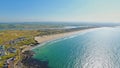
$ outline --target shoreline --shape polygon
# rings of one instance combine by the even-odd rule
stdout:
[[[82,33],[83,32],[87,32],[95,29],[97,28],[89,28],[91,29],[86,29],[75,31],[68,32],[64,33],[55,34],[42,36],[37,36],[33,38],[37,41],[38,44],[34,46],[26,46],[22,51],[22,53],[29,50],[36,49],[34,48],[39,47],[49,42],[59,39],[72,36],[72,35],[76,35]]]
[[[27,51],[31,53],[34,52],[32,50],[38,47],[44,46],[44,44],[54,41],[58,39],[58,40],[63,38],[63,39],[68,37],[68,38],[75,35],[75,36],[78,35],[86,33],[95,29],[96,28],[91,28],[93,29],[87,29],[75,31],[63,33],[50,35],[45,36],[47,35],[40,37],[42,36],[37,36],[33,38],[39,43],[34,46],[27,46],[23,49],[21,53],[25,53]],[[29,58],[25,57],[25,58],[29,59],[27,60],[26,59],[22,59],[22,61],[26,61],[25,63],[30,64],[32,63],[29,61],[28,60],[33,60],[31,61],[37,62],[37,60],[32,58],[31,57],[34,55],[32,54],[33,55],[29,54],[31,55],[26,54],[26,56],[29,56]],[[21,65],[21,67],[25,66],[20,64],[20,63],[17,63]],[[48,63],[46,60],[47,64],[45,63],[43,64],[48,65]],[[42,61],[38,61],[42,63],[44,62]],[[39,66],[39,64],[34,64],[37,65]],[[20,67],[18,66],[14,65],[17,67]],[[33,64],[33,66],[34,66],[34,65]],[[24,63],[23,63],[23,64],[24,64]]]
[[[62,38],[67,37],[78,34],[84,32],[88,32],[90,30],[94,30],[92,29],[85,29],[83,30],[75,31],[63,33],[50,35],[40,36],[36,36],[34,39],[40,44],[53,40],[59,39]]]
[[[75,31],[63,33],[50,35],[45,36],[47,35],[43,36],[36,36],[34,39],[39,43],[38,46],[39,47],[49,42],[54,41],[58,39],[62,39],[63,38],[68,37],[82,33],[85,33],[94,29],[96,28],[89,28],[91,29],[86,29]],[[34,46],[29,49],[30,50],[35,49],[37,46]]]

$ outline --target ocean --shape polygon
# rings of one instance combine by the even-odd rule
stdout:
[[[91,31],[89,31],[85,33],[80,33],[76,35],[68,37],[55,40],[47,43],[42,46],[38,47],[32,50],[35,52],[35,55],[32,57],[38,60],[45,60],[49,61],[49,64],[48,64],[50,68],[120,68],[120,28],[117,28],[105,27],[103,28],[98,28]]]

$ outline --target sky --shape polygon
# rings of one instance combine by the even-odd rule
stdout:
[[[32,21],[38,22],[42,22],[47,21],[47,22],[51,21],[58,22],[107,22],[120,23],[120,0],[0,0],[0,22],[34,22]]]

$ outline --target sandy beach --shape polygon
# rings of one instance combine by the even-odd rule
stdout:
[[[55,40],[60,38],[64,38],[65,37],[74,35],[78,34],[82,32],[85,32],[93,29],[87,29],[83,30],[75,31],[63,33],[50,35],[44,36],[39,36],[35,37],[35,39],[39,44],[40,42],[40,44],[48,41]]]
[[[78,34],[83,32],[87,32],[94,29],[94,28],[90,29],[87,29],[76,31],[69,32],[57,34],[50,35],[40,36],[36,36],[34,39],[40,44],[48,42],[54,40],[62,38],[67,37]],[[29,50],[31,50],[37,46],[33,47],[34,46],[27,46],[23,48],[25,49],[22,50],[22,52]]]

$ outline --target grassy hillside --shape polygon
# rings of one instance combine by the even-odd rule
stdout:
[[[0,30],[34,30],[43,29],[56,28],[60,28],[64,26],[62,25],[57,25],[43,24],[33,24],[27,23],[29,24],[21,23],[0,23]]]
[[[6,30],[4,31],[0,31],[0,44],[6,44],[8,41],[13,40],[20,37],[25,37],[30,39],[31,38],[38,34],[38,32],[36,31],[34,31],[30,30],[32,31],[24,30],[14,30],[8,31],[10,30]]]
[[[7,54],[4,56],[0,57],[1,58],[0,61],[0,66],[2,66],[4,62],[5,61],[9,58],[13,57],[17,55],[19,51],[19,48],[22,46],[36,43],[35,39],[34,41],[34,36],[38,35],[40,32],[29,30],[14,30],[8,31],[10,30],[6,30],[4,31],[0,31],[0,45],[4,46],[5,48],[5,50]],[[20,38],[21,37],[25,37],[26,39],[27,40],[20,41],[16,43],[13,45],[9,44],[10,41],[15,40],[18,38]],[[17,52],[15,53],[8,53],[7,50],[10,46],[11,47],[16,48]]]

